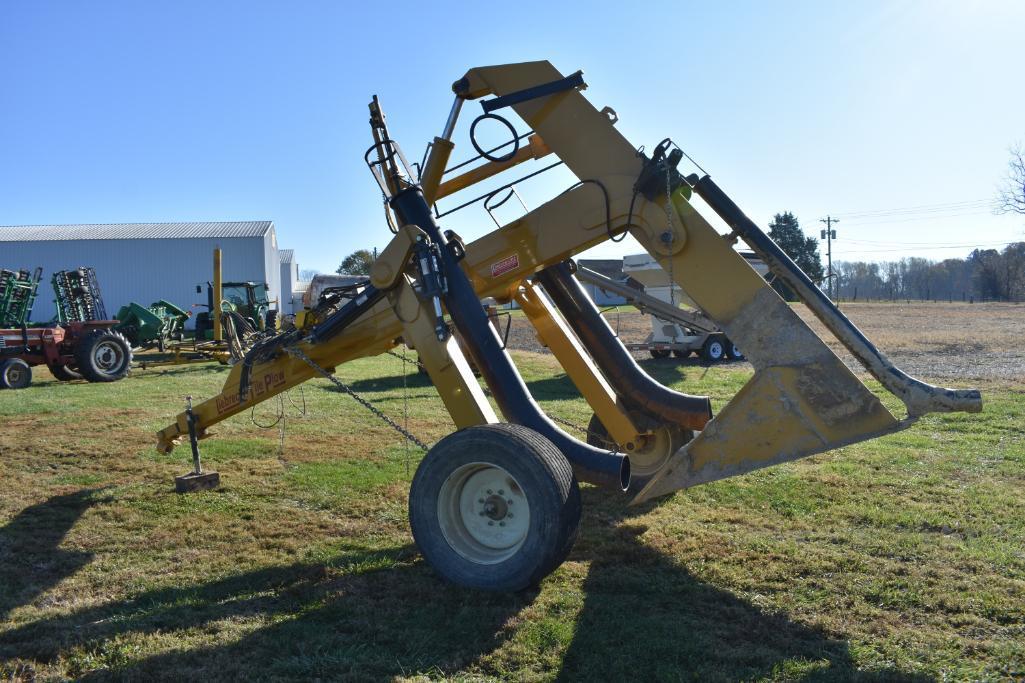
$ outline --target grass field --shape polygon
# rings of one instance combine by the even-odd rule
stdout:
[[[983,415],[928,416],[909,431],[685,492],[634,510],[620,497],[585,486],[582,534],[568,561],[536,590],[515,596],[482,594],[442,585],[416,553],[405,518],[406,492],[420,455],[351,399],[317,379],[287,401],[283,449],[278,428],[258,429],[246,413],[222,425],[204,445],[205,461],[222,474],[221,490],[183,496],[173,494],[173,476],[188,470],[187,448],[165,457],[153,451],[153,432],[180,410],[185,393],[206,397],[217,391],[227,371],[203,364],[167,372],[141,372],[116,385],[59,384],[40,371],[31,389],[0,393],[0,679],[234,679],[687,680],[963,680],[1025,678],[1025,384],[987,379]],[[408,398],[408,427],[431,442],[450,432],[451,424],[432,386],[413,374],[404,381],[401,361],[387,355],[340,367],[340,376],[399,422]],[[514,354],[533,392],[551,414],[584,424],[590,413],[549,355],[521,351]],[[744,364],[705,367],[662,361],[646,363],[647,370],[667,384],[711,395],[718,410],[751,373]],[[263,425],[274,422],[277,404],[264,404],[254,418]]]

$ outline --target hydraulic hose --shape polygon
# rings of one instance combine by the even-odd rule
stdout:
[[[537,273],[537,278],[617,393],[637,408],[653,416],[692,430],[701,430],[713,416],[709,397],[689,395],[672,390],[656,381],[639,366],[626,348],[616,336],[589,296],[573,275],[568,261],[547,268]]]
[[[625,490],[630,482],[629,460],[624,455],[596,448],[579,441],[561,430],[546,416],[530,394],[528,389],[505,350],[501,341],[489,320],[469,279],[460,266],[452,250],[447,247],[447,240],[436,223],[419,187],[413,186],[398,193],[389,201],[401,224],[416,224],[437,244],[443,272],[447,280],[447,290],[442,297],[451,318],[474,362],[481,371],[503,414],[509,421],[532,429],[549,439],[566,456],[579,480]]]

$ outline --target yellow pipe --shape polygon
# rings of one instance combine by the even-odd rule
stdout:
[[[222,293],[222,253],[220,247],[215,247],[213,254],[213,287],[212,298],[213,340],[219,342],[223,340],[222,332],[221,307]]]

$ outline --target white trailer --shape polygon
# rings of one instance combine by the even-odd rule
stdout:
[[[652,330],[643,343],[626,345],[633,350],[647,350],[655,358],[665,358],[672,354],[680,358],[696,353],[709,363],[727,359],[743,359],[743,353],[731,342],[717,325],[703,314],[678,285],[671,285],[670,277],[656,260],[647,254],[625,256],[623,260],[623,272],[645,287],[643,291],[580,266],[576,273],[580,279],[608,292],[620,295],[639,310],[649,314]],[[741,252],[750,265],[764,277],[769,270],[754,254]]]

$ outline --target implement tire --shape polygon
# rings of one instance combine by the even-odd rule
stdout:
[[[68,366],[66,365],[54,365],[52,366],[48,366],[52,375],[58,380],[65,382],[82,379],[82,375]]]
[[[564,561],[576,538],[581,512],[581,500],[578,486],[567,459],[548,439],[526,427],[508,424],[492,424],[471,427],[449,435],[432,447],[416,471],[410,492],[409,513],[413,537],[428,563],[446,580],[462,586],[489,591],[518,591],[537,584]]]
[[[32,374],[30,366],[23,360],[19,358],[11,358],[4,361],[0,362],[0,388],[13,389],[22,389],[27,387],[31,384]]]
[[[712,334],[707,337],[701,351],[701,359],[708,363],[713,363],[721,361],[726,357],[726,338],[720,334]]]
[[[78,372],[89,382],[112,382],[124,378],[129,372],[132,359],[132,351],[129,343],[123,335],[108,329],[99,329],[89,333],[76,343],[74,353]]]

